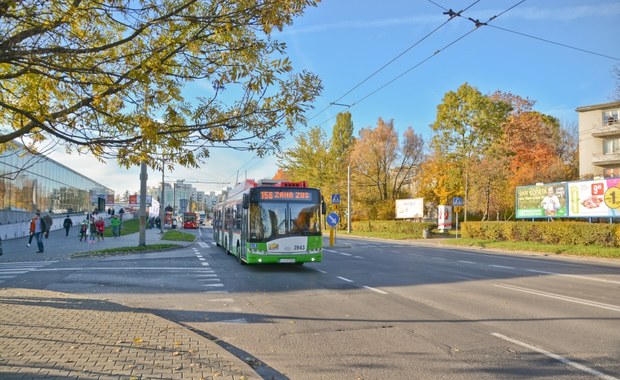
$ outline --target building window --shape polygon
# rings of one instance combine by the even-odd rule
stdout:
[[[608,111],[603,111],[602,118],[603,125],[604,124],[614,124],[612,123],[618,122],[620,114],[619,110],[606,110]]]
[[[603,172],[605,178],[614,177],[620,177],[620,167],[616,167],[614,168],[605,168]]]
[[[620,153],[620,138],[616,138],[612,139],[607,139],[603,140],[603,153],[606,154],[611,154]]]

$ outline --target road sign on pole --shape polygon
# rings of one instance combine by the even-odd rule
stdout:
[[[327,224],[332,227],[334,227],[338,224],[339,220],[339,215],[333,212],[329,214],[328,214],[326,218],[327,220]]]
[[[452,205],[455,206],[460,206],[460,207],[464,206],[463,198],[461,197],[453,197],[453,200]]]
[[[331,195],[331,203],[334,204],[340,204],[341,200],[340,194],[338,193],[336,193]]]

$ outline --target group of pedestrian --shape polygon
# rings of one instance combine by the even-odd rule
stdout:
[[[96,241],[104,241],[105,223],[103,217],[96,217],[96,215],[88,215],[87,218],[82,221],[80,225],[80,229],[79,233],[80,241],[84,240],[90,243],[94,243]]]
[[[37,253],[44,253],[44,248],[43,239],[49,237],[49,232],[52,225],[52,219],[49,215],[41,216],[41,212],[37,210],[31,220],[29,227],[29,239],[27,245],[29,248],[35,239],[37,246]],[[104,240],[105,224],[103,217],[99,217],[94,213],[88,215],[80,224],[78,234],[79,240],[92,243]],[[110,225],[112,229],[112,233],[115,238],[120,236],[120,231],[122,220],[122,214],[120,215],[112,215],[110,219]],[[73,224],[72,218],[68,214],[62,223],[65,230],[65,236],[68,237]]]

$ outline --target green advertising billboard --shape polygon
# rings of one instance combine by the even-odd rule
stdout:
[[[516,187],[516,218],[540,218],[567,217],[567,187],[565,183],[550,183],[550,184]]]

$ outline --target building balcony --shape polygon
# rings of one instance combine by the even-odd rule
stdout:
[[[594,154],[593,155],[592,164],[599,166],[603,166],[618,165],[620,164],[620,153],[610,153],[606,154],[602,153],[596,153]]]
[[[614,121],[610,123],[608,122],[602,124],[594,125],[591,135],[594,137],[601,138],[605,137],[620,136],[620,121]]]

